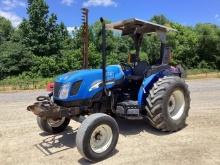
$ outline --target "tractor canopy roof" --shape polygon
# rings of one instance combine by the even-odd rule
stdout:
[[[130,18],[132,19],[129,19],[113,23],[109,24],[106,25],[107,29],[113,29],[122,31],[122,35],[131,35],[137,33],[142,33],[140,34],[147,33],[154,33],[152,32],[161,33],[165,33],[171,31],[178,31],[172,28],[168,27],[158,24],[152,22],[146,21],[140,19],[134,18]]]

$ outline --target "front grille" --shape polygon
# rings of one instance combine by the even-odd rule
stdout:
[[[70,94],[72,96],[76,95],[78,93],[80,86],[82,82],[82,80],[78,81],[72,84]]]
[[[56,82],[54,84],[54,92],[53,92],[55,97],[59,97],[59,93],[62,86],[62,83]]]

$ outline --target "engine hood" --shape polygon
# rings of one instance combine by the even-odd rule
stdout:
[[[97,92],[101,91],[103,89],[98,84],[102,83],[102,69],[89,69],[85,70],[79,70],[67,73],[57,77],[55,81],[55,83],[62,84],[60,85],[68,83],[73,84],[76,82],[81,81],[81,84],[79,90],[77,94],[72,96],[71,95],[64,101],[69,101],[80,100],[89,99],[94,96]],[[112,87],[119,81],[123,80],[124,78],[124,73],[120,65],[111,65],[107,67],[106,68],[106,74],[107,88],[111,88]],[[60,99],[56,96],[53,97],[57,100],[59,100]],[[60,89],[56,89],[54,90],[58,90]]]
[[[88,80],[86,81],[93,80],[102,80],[102,69],[87,69],[85,70],[80,70],[69,72],[65,74],[58,76],[55,81],[57,82],[64,83],[69,83],[81,80]],[[106,80],[112,80],[121,78],[125,75],[124,74],[120,65],[110,65],[106,67]]]
[[[75,81],[82,80],[86,78],[88,78],[88,76],[92,76],[99,75],[103,72],[102,71],[101,69],[90,69],[86,70],[80,70],[69,72],[59,76],[56,78],[56,82],[65,83],[73,82]]]

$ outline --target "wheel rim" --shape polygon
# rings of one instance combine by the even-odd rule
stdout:
[[[65,117],[63,117],[59,119],[54,120],[56,119],[47,119],[47,123],[52,127],[57,127],[61,126],[64,122],[65,121]]]
[[[175,90],[171,95],[168,102],[168,112],[170,117],[174,120],[178,120],[182,115],[184,111],[185,107],[185,100],[183,92],[180,90]]]
[[[90,140],[91,149],[95,152],[97,153],[101,153],[107,150],[111,143],[113,138],[112,131],[112,130],[108,125],[104,124],[99,126],[92,132],[92,134]]]

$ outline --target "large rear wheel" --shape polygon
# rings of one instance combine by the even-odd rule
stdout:
[[[159,79],[154,85],[150,91],[148,96],[146,99],[146,104],[145,108],[147,112],[147,117],[153,127],[160,130],[165,131],[176,131],[183,128],[185,126],[185,122],[188,115],[188,113],[190,106],[190,96],[189,92],[188,87],[185,82],[181,78],[177,77],[166,77]]]

